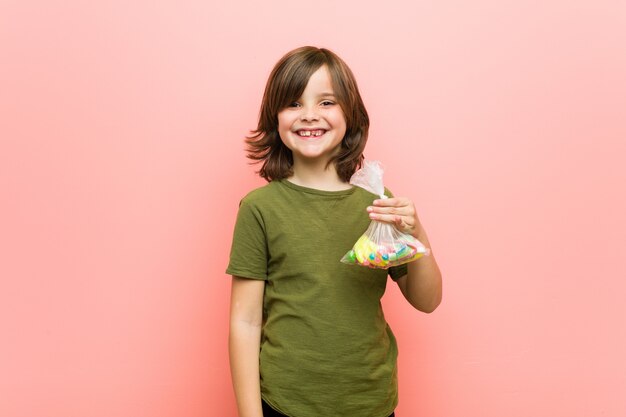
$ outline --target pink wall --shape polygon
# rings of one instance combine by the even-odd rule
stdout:
[[[401,1],[366,8],[361,1],[273,2],[164,1],[53,2],[5,1],[0,6],[0,415],[4,417],[165,417],[236,416],[225,350],[230,278],[224,274],[238,201],[251,188],[262,184],[244,158],[242,138],[254,127],[264,84],[274,62],[289,49],[309,43],[338,51],[355,72],[373,123],[366,155],[390,166],[386,180],[395,193],[413,197],[444,274],[444,302],[432,316],[414,311],[391,285],[383,303],[400,343],[400,417],[626,416],[625,266],[626,100],[626,7],[623,1]]]

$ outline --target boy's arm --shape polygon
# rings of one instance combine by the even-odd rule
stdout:
[[[442,279],[440,270],[434,257],[430,243],[423,227],[418,222],[418,226],[412,235],[428,248],[431,248],[430,255],[422,257],[407,264],[407,274],[398,279],[397,283],[402,293],[409,303],[422,312],[429,313],[433,312],[441,302],[442,296]]]
[[[430,313],[434,311],[442,301],[442,277],[426,233],[419,220],[414,203],[407,197],[393,197],[385,199],[378,199],[374,201],[372,206],[366,207],[371,219],[394,224],[400,231],[411,234],[427,247],[431,249],[430,256],[424,256],[407,264],[407,274],[397,279],[398,286],[409,303],[417,309],[423,312]]]
[[[232,282],[230,312],[229,353],[232,379],[238,410],[240,417],[263,417],[261,404],[259,362],[260,339],[261,335],[264,281],[237,277],[233,276]]]

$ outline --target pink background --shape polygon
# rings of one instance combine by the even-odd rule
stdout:
[[[190,2],[173,1],[41,2],[11,0],[0,3],[0,415],[4,417],[236,416],[227,358],[227,321],[230,280],[224,273],[239,198],[262,182],[245,160],[242,139],[255,125],[264,85],[274,63],[288,50],[306,44],[329,47],[345,59],[355,73],[373,125],[365,156],[387,164],[386,184],[397,194],[413,197],[444,275],[444,303],[430,316],[412,309],[392,284],[384,298],[387,316],[400,342],[400,417],[626,416],[625,234],[626,132],[626,4],[622,1],[390,1],[368,7],[360,1]]]

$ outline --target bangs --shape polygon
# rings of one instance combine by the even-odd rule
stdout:
[[[274,108],[277,113],[301,97],[306,87],[311,76],[321,67],[327,63],[324,55],[319,53],[313,53],[309,55],[302,57],[301,61],[291,61],[284,62],[282,68],[279,65],[274,84],[274,100],[275,106]]]

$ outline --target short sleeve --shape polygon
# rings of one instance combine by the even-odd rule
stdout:
[[[407,274],[407,264],[401,264],[403,265],[394,266],[389,268],[388,271],[389,276],[395,281],[396,281],[403,276]],[[394,197],[393,193],[389,190],[390,189],[385,188],[385,195],[390,198]]]
[[[263,280],[267,280],[267,243],[264,222],[260,211],[253,203],[249,202],[244,198],[240,203],[233,235],[233,239],[231,247],[229,264],[226,270],[227,274],[233,275],[245,278]]]

